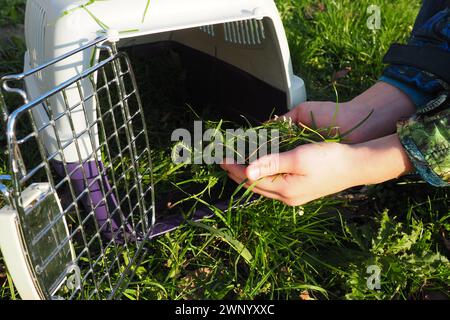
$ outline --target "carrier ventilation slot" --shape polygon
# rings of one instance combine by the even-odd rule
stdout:
[[[215,36],[215,30],[213,25],[208,25],[200,27],[200,30],[204,32],[213,37]]]
[[[263,23],[261,20],[251,19],[253,20],[234,21],[236,22],[225,23],[224,26],[225,40],[230,43],[246,45],[257,45],[262,44],[266,37]]]

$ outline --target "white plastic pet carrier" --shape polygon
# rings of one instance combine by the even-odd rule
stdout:
[[[143,90],[133,74],[132,65],[148,56],[163,54],[169,49],[177,54],[186,71],[186,89],[190,102],[262,119],[269,117],[275,107],[278,114],[304,101],[306,97],[304,82],[293,74],[288,44],[276,6],[272,0],[112,0],[106,1],[28,0],[26,11],[25,32],[27,49],[23,74],[4,76],[1,80],[2,91],[0,102],[6,133],[10,175],[1,177],[0,189],[4,206],[0,211],[0,249],[16,287],[23,299],[88,299],[119,298],[146,252],[146,240],[177,227],[177,221],[155,222],[154,195],[149,143],[144,116],[146,108],[141,101],[139,90]],[[13,95],[24,101],[19,107],[6,106]]]

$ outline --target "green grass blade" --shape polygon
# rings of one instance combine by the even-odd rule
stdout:
[[[141,20],[142,24],[145,20],[146,16],[147,15],[150,3],[151,0],[148,0],[146,4],[146,6],[143,14],[142,21]]]
[[[248,249],[238,240],[233,237],[227,233],[218,229],[211,227],[203,223],[190,221],[189,224],[195,227],[201,228],[206,230],[211,233],[211,235],[215,236],[221,239],[235,249],[238,254],[250,265],[253,259],[252,255]]]

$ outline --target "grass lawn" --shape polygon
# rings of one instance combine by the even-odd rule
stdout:
[[[150,251],[125,294],[128,299],[260,299],[417,299],[450,298],[450,246],[447,234],[450,230],[449,192],[445,189],[435,189],[419,181],[405,178],[380,185],[366,187],[316,201],[305,206],[292,208],[275,201],[262,199],[242,209],[220,212],[219,217],[183,227],[150,243]],[[346,75],[336,80],[340,101],[351,98],[372,85],[383,71],[382,57],[392,42],[401,42],[407,39],[420,5],[420,0],[361,0],[357,1],[347,0],[277,0],[290,45],[295,72],[306,80],[310,100],[335,100],[336,96],[331,84],[337,72]],[[23,20],[23,0],[0,0],[0,74],[20,71],[24,45],[21,36],[5,36]],[[157,192],[162,190],[172,182],[179,182],[184,173],[176,171],[167,174],[174,165],[170,161],[170,142],[154,133],[152,140]],[[187,119],[173,118],[176,112],[153,111],[151,119],[166,119],[156,124],[149,123],[149,132],[165,130],[162,137]],[[18,298],[9,280],[0,254],[0,299]],[[368,17],[367,8],[373,4],[380,6],[382,22],[380,30],[369,30],[366,25]],[[381,271],[381,290],[369,289],[367,285],[368,267],[377,265]],[[209,175],[200,169],[189,171],[198,182]],[[6,166],[4,155],[0,155],[0,174],[4,173]],[[0,151],[5,138],[0,134]],[[145,100],[145,89],[140,89]],[[212,181],[200,181],[204,185]]]

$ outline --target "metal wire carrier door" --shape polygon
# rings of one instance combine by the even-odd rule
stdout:
[[[5,95],[16,94],[23,98],[25,104],[9,113],[4,97],[0,95],[0,103],[6,125],[7,148],[11,172],[10,187],[1,186],[7,202],[6,209],[16,213],[22,249],[37,295],[45,299],[99,299],[119,297],[130,281],[145,252],[145,240],[149,237],[155,221],[151,158],[143,110],[130,61],[126,55],[116,50],[114,44],[107,44],[104,36],[48,63],[22,74],[4,77],[1,81]],[[94,57],[99,51],[103,52],[102,59],[96,64],[31,101],[23,90],[17,88],[30,77],[45,78],[64,61],[78,54],[88,54]]]

